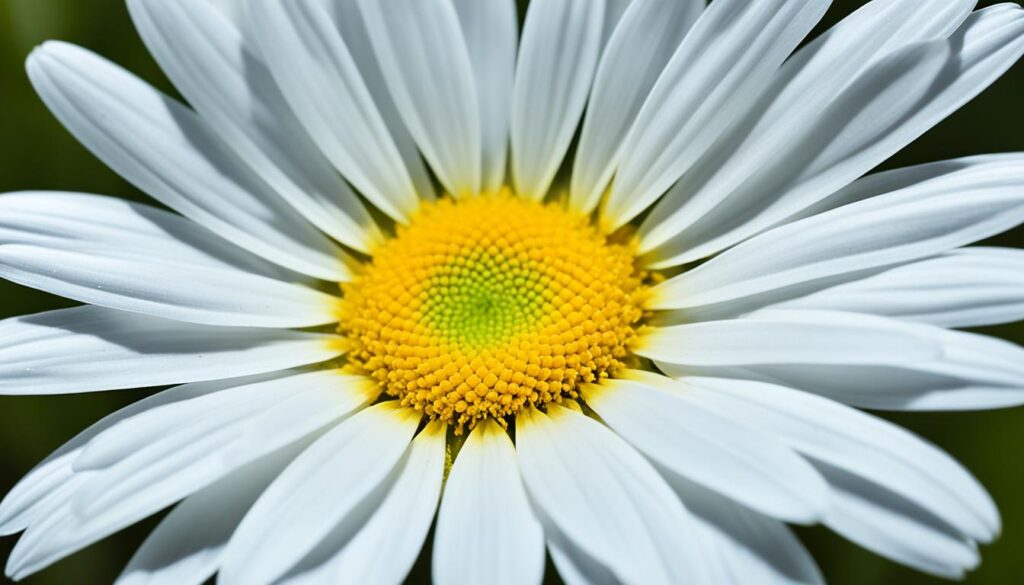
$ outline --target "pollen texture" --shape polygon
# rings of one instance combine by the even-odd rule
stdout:
[[[459,201],[448,199],[425,205],[409,224],[374,252],[373,258],[353,281],[342,285],[343,297],[340,321],[349,344],[349,366],[376,379],[388,394],[431,417],[452,424],[459,431],[489,417],[502,422],[522,409],[577,397],[577,386],[608,376],[624,365],[641,316],[642,274],[635,268],[632,247],[610,242],[587,221],[559,207],[515,198],[506,192]]]

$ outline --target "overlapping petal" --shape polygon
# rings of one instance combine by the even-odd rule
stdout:
[[[238,25],[219,11],[207,0],[186,0],[179,2],[165,2],[158,0],[130,0],[128,6],[137,29],[162,68],[205,121],[248,166],[310,222],[334,238],[365,253],[382,238],[380,231],[350,188],[337,174],[292,113],[260,52],[239,29]]]
[[[341,250],[278,195],[234,154],[195,113],[116,65],[87,50],[65,43],[49,41],[31,54],[26,67],[36,90],[53,112],[80,141],[115,171],[156,199],[231,242],[284,267],[328,280],[345,280],[350,273]]]
[[[537,0],[530,3],[521,39],[513,92],[510,135],[512,160],[511,164],[513,184],[521,196],[539,200],[546,195],[569,147],[583,112],[600,55],[602,30],[605,23],[606,0]]]
[[[12,318],[0,322],[0,394],[33,395],[85,392],[186,383],[253,375],[321,362],[340,355],[344,349],[333,336],[269,329],[202,326],[88,305],[80,307]]]

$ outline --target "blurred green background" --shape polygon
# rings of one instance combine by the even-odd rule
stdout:
[[[34,189],[68,190],[99,193],[139,200],[146,198],[102,165],[62,129],[35,96],[23,71],[23,60],[33,47],[46,39],[61,39],[84,45],[126,66],[166,91],[174,92],[136,36],[121,0],[0,0],[0,192]],[[971,585],[1005,585],[1024,582],[1024,478],[1019,453],[1024,440],[1024,409],[977,413],[895,415],[887,417],[931,439],[965,463],[990,490],[1002,510],[1005,528],[1002,539],[983,549],[983,565],[966,580]],[[23,474],[55,448],[96,419],[143,396],[145,390],[102,394],[40,398],[0,397],[0,493],[5,493]],[[1024,61],[980,97],[886,164],[886,168],[971,154],[1024,150]],[[926,584],[942,582],[899,567],[865,552],[822,529],[800,529],[800,534],[817,558],[830,583],[837,585],[866,584]],[[102,542],[24,582],[36,585],[109,584],[155,522],[151,519]],[[0,318],[68,306],[67,301],[0,281]],[[864,3],[838,0],[821,27],[828,26]],[[1024,230],[1018,229],[988,243],[1024,248]],[[987,332],[1024,343],[1024,326],[1007,326]],[[423,583],[428,574],[424,557],[411,580]],[[15,539],[0,539],[0,559],[6,560]]]

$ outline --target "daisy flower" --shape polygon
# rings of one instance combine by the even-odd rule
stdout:
[[[830,5],[817,0],[533,0],[520,30],[513,0],[128,0],[139,33],[188,106],[84,48],[49,41],[28,58],[30,80],[50,109],[83,144],[162,208],[89,194],[37,192],[0,195],[0,277],[81,302],[82,306],[0,322],[0,394],[53,394],[174,385],[94,424],[30,472],[0,504],[0,534],[24,532],[10,557],[6,574],[18,580],[172,505],[118,580],[119,585],[199,585],[215,575],[221,585],[400,583],[431,535],[432,576],[436,584],[536,584],[543,579],[546,552],[566,583],[821,584],[821,572],[786,524],[821,524],[884,557],[934,575],[959,578],[979,563],[978,547],[998,536],[1001,521],[992,499],[967,470],[930,443],[857,408],[913,411],[997,408],[1024,404],[1024,351],[1004,341],[956,330],[1024,318],[1024,251],[967,246],[1024,222],[1024,153],[979,156],[868,175],[870,171],[982,91],[1024,54],[1024,10],[1011,2],[976,11],[974,0],[873,0],[821,36],[806,39]]]

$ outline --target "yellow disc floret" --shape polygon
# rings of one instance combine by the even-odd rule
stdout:
[[[577,386],[605,377],[622,367],[641,315],[642,279],[629,246],[609,242],[584,219],[556,206],[514,198],[507,192],[460,201],[443,199],[424,208],[374,253],[373,260],[353,282],[344,284],[341,323],[350,344],[349,365],[375,378],[387,393],[431,417],[453,425],[459,430],[489,416],[501,422],[521,409],[577,397]]]

